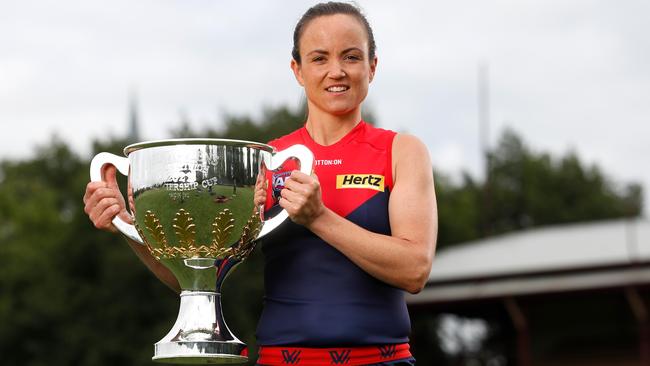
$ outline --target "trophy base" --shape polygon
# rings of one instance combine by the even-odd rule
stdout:
[[[242,364],[247,362],[248,358],[240,354],[246,345],[239,343],[205,342],[177,342],[159,343],[155,345],[155,355],[152,360],[156,362],[178,364]]]
[[[245,357],[239,357],[231,359],[221,355],[218,357],[212,358],[198,357],[200,358],[186,357],[180,357],[165,359],[157,360],[159,359],[153,359],[154,362],[157,362],[171,364],[197,364],[201,365],[210,364],[233,364],[242,365],[246,363],[248,359]]]
[[[153,361],[164,363],[187,364],[241,364],[247,362],[248,358],[241,353],[247,345],[235,338],[226,325],[221,313],[220,294],[216,292],[206,291],[182,291],[181,296],[181,303],[177,320],[169,333],[154,346],[154,352]]]

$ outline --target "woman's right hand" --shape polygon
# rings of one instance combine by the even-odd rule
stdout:
[[[104,180],[99,182],[92,182],[88,183],[83,199],[85,212],[93,223],[96,228],[111,232],[117,232],[117,228],[112,223],[113,218],[118,215],[123,220],[128,223],[132,223],[132,216],[127,212],[124,198],[119,189],[116,178],[116,168],[110,164],[105,166],[103,174]]]

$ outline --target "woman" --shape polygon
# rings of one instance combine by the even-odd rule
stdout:
[[[374,39],[369,23],[356,7],[345,3],[327,3],[313,6],[302,17],[295,29],[291,66],[298,83],[304,87],[308,106],[308,118],[303,128],[269,143],[280,149],[296,143],[303,143],[313,151],[316,160],[314,174],[310,176],[292,170],[272,172],[274,183],[266,190],[258,183],[255,199],[257,203],[274,202],[268,196],[273,195],[278,205],[287,210],[291,220],[269,234],[263,241],[262,249],[265,255],[265,306],[257,330],[260,365],[291,364],[316,365],[413,365],[414,360],[408,350],[409,320],[403,292],[418,293],[426,283],[434,254],[437,230],[436,205],[430,159],[426,147],[415,137],[372,127],[361,120],[361,106],[377,68]],[[89,184],[84,198],[86,212],[97,227],[113,231],[110,222],[117,213],[127,217],[123,200],[112,185],[102,182]],[[172,288],[179,289],[174,278],[140,246],[132,243],[132,247],[155,274]]]

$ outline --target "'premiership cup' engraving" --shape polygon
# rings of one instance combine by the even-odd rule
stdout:
[[[206,189],[207,189],[213,186],[214,185],[218,184],[218,178],[216,177],[211,177],[213,178],[206,179],[201,182],[201,186]]]
[[[164,186],[167,190],[172,191],[188,191],[196,189],[198,187],[198,183],[196,182],[183,182],[179,183],[165,183]]]

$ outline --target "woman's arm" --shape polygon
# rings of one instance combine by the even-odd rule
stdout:
[[[389,201],[389,213],[391,236],[379,234],[368,231],[340,216],[323,205],[321,197],[320,186],[316,177],[310,176],[294,171],[287,181],[281,195],[280,205],[287,210],[292,220],[305,226],[325,241],[340,251],[367,273],[387,283],[413,293],[421,291],[427,281],[434,255],[437,232],[437,211],[431,163],[427,149],[417,138],[409,135],[396,135],[393,144],[393,176],[394,184]]]
[[[95,226],[99,229],[115,233],[119,231],[112,223],[113,218],[118,215],[123,220],[130,224],[132,220],[126,209],[125,201],[118,187],[116,179],[116,167],[107,164],[103,172],[103,176],[106,181],[88,183],[83,199],[84,205],[84,210]],[[138,257],[145,265],[156,277],[173,290],[178,293],[180,292],[180,287],[177,280],[173,274],[150,254],[146,246],[126,238],[128,244]]]

